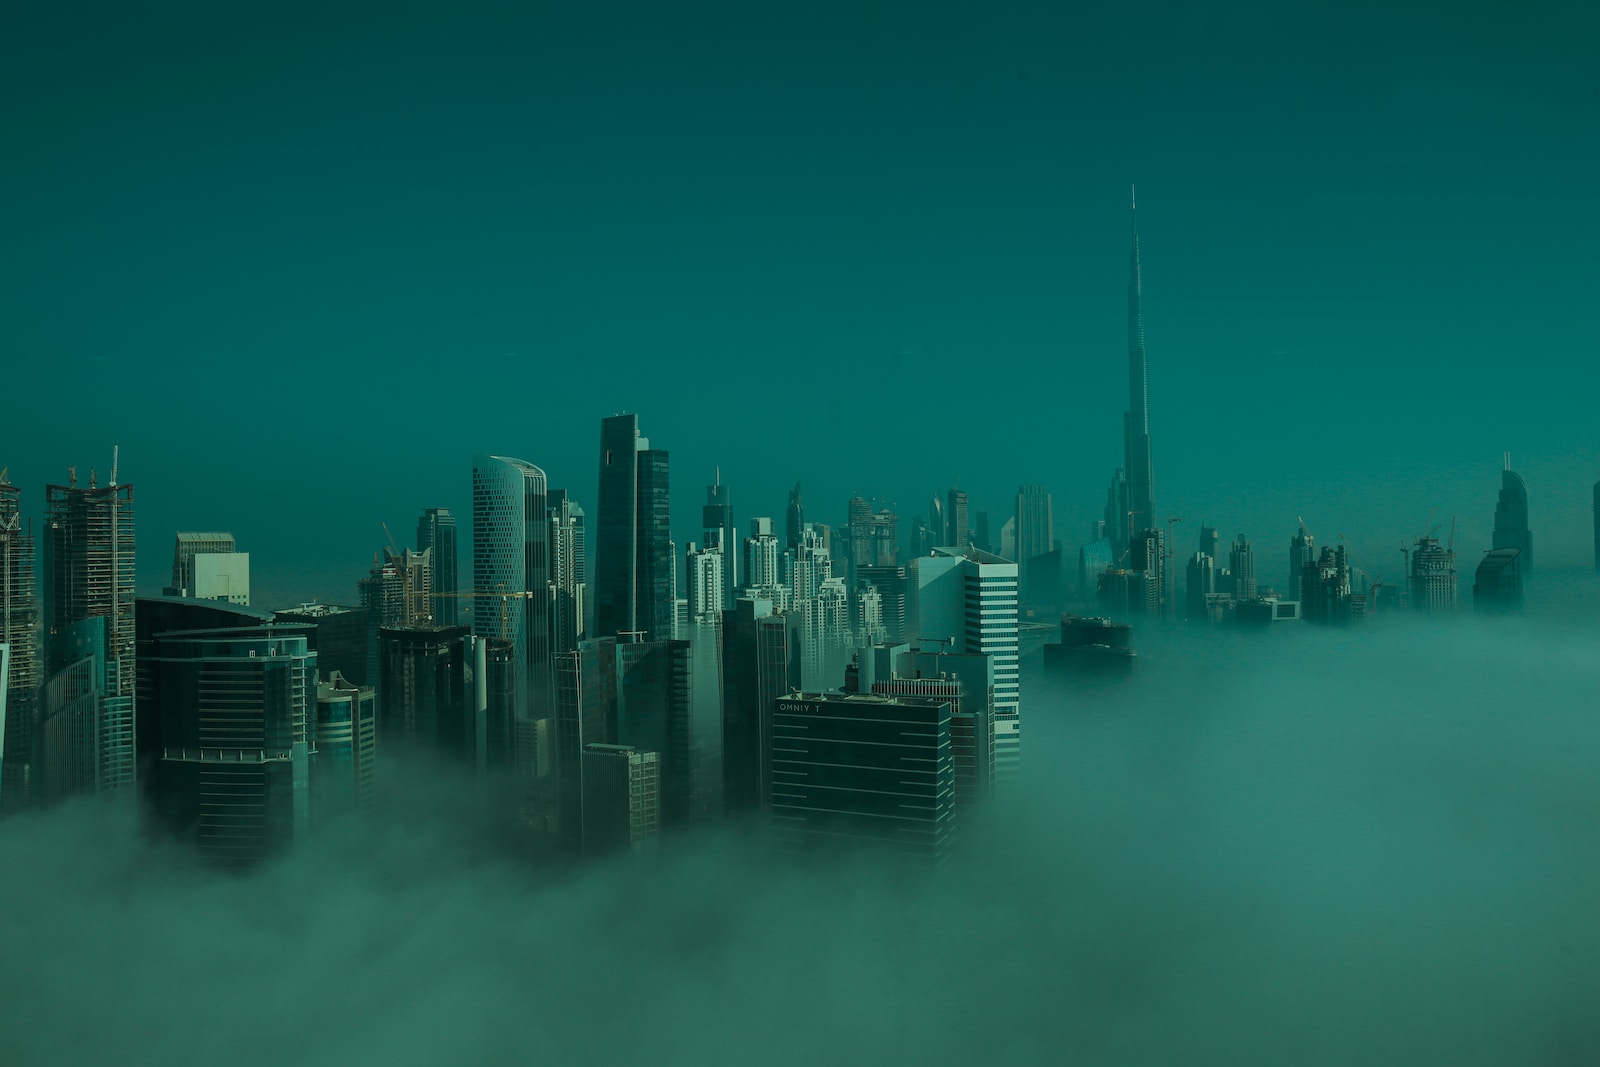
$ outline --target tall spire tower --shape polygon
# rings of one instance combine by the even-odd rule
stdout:
[[[1142,294],[1141,271],[1136,212],[1136,195],[1130,189],[1131,236],[1130,275],[1128,294],[1129,334],[1129,407],[1125,414],[1125,453],[1127,534],[1130,540],[1138,530],[1156,527],[1158,522],[1154,504],[1153,471],[1148,404],[1148,369],[1141,304]]]

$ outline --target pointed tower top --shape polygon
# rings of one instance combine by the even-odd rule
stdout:
[[[1131,210],[1136,210],[1136,186],[1131,184],[1130,187],[1130,204]]]

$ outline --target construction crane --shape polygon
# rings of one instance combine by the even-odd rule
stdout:
[[[540,595],[532,591],[507,591],[502,582],[496,592],[436,592],[429,594],[436,599],[444,597],[469,599],[478,598],[500,598],[500,640],[509,640],[508,625],[508,600],[513,599],[534,600]]]

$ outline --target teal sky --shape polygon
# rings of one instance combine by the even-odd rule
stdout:
[[[69,464],[107,469],[115,442],[138,500],[143,588],[163,584],[174,529],[232,529],[252,556],[258,603],[350,598],[386,522],[406,541],[423,506],[467,508],[470,455],[484,450],[526,457],[592,504],[599,417],[626,409],[672,457],[680,539],[694,537],[703,487],[719,463],[740,517],[780,512],[786,486],[803,479],[811,517],[839,522],[852,490],[880,496],[912,515],[956,479],[999,524],[1020,481],[1051,485],[1064,540],[1078,542],[1122,453],[1128,183],[1139,183],[1157,497],[1190,545],[1202,520],[1255,539],[1263,574],[1276,573],[1299,514],[1325,542],[1342,529],[1375,571],[1397,570],[1396,541],[1455,514],[1465,562],[1487,545],[1502,450],[1528,478],[1540,566],[1588,561],[1590,487],[1600,470],[1595,248],[1600,247],[1600,123],[1589,5],[1195,4],[707,4],[548,4],[447,15],[431,5],[327,9],[274,5],[37,6],[9,15],[0,58],[6,165],[0,169],[0,331],[8,406],[0,458],[31,511]]]

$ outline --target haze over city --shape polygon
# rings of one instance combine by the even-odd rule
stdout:
[[[1324,4],[632,4],[474,9],[50,5],[15,14],[0,45],[0,111],[10,132],[0,306],[8,412],[0,442],[0,661],[11,673],[0,750],[0,1062],[579,1062],[1590,1063],[1600,1042],[1588,995],[1600,984],[1596,815],[1600,457],[1595,420],[1600,162],[1591,8]],[[298,680],[216,710],[219,670]]]

